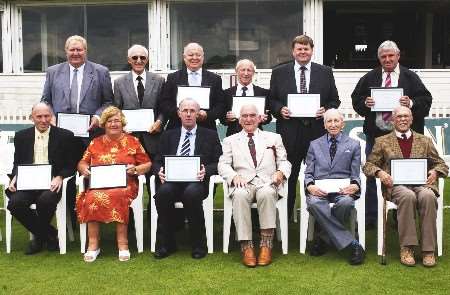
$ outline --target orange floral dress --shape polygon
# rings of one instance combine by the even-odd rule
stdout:
[[[116,222],[128,224],[129,214],[129,206],[138,193],[138,180],[136,176],[127,175],[127,187],[123,188],[99,189],[89,189],[84,192],[79,193],[76,200],[77,215],[80,223],[95,221],[107,223],[112,222]],[[151,161],[141,145],[138,139],[125,133],[119,140],[111,140],[105,135],[93,139],[84,154],[80,162],[83,161],[90,165],[121,164],[130,164],[139,165]]]

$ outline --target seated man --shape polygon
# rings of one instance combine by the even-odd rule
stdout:
[[[431,267],[436,265],[435,253],[437,232],[436,227],[438,189],[437,184],[438,177],[446,177],[448,173],[448,168],[443,159],[439,157],[438,153],[430,139],[410,129],[413,119],[412,113],[409,108],[401,106],[394,109],[392,114],[393,118],[394,130],[389,134],[376,138],[374,147],[363,168],[364,173],[368,176],[380,178],[382,183],[383,197],[397,205],[397,215],[400,246],[400,260],[402,264],[409,266],[415,266],[414,247],[418,245],[415,216],[417,207],[420,218],[421,245],[423,265],[427,267]],[[390,169],[390,160],[397,158],[428,158],[428,177],[425,185],[393,185],[393,180]]]
[[[223,140],[223,154],[220,158],[218,166],[219,173],[227,182],[230,187],[230,195],[233,205],[233,213],[236,229],[237,237],[241,244],[243,259],[243,264],[249,267],[262,266],[270,264],[272,259],[271,254],[273,236],[276,225],[276,203],[278,199],[278,187],[290,176],[291,165],[287,160],[286,151],[283,145],[280,135],[257,129],[260,122],[260,115],[254,105],[245,105],[241,108],[239,120],[243,130]],[[256,200],[257,204],[261,234],[260,251],[257,263],[254,251],[252,237],[251,204]]]
[[[12,178],[6,192],[9,198],[8,209],[15,218],[27,228],[34,236],[27,249],[25,254],[30,255],[40,252],[45,244],[50,252],[58,250],[57,230],[50,224],[61,196],[63,178],[69,177],[75,173],[75,162],[71,157],[74,138],[73,132],[50,125],[53,114],[51,107],[44,102],[40,102],[33,106],[31,116],[34,126],[20,131],[15,134],[14,143],[15,148]],[[30,190],[18,191],[16,186],[18,165],[27,165],[30,164],[50,164],[52,168],[52,178],[50,190]],[[36,210],[29,209],[31,204],[36,204]]]
[[[177,250],[174,237],[175,202],[182,202],[189,225],[192,250],[192,257],[197,260],[206,256],[205,224],[202,203],[208,194],[208,185],[210,176],[217,174],[217,163],[221,154],[221,145],[216,131],[198,126],[196,120],[200,107],[196,101],[188,98],[181,101],[179,105],[178,115],[183,126],[165,131],[161,138],[159,151],[154,162],[154,172],[158,171],[158,175],[161,183],[155,195],[155,203],[158,214],[157,247],[154,256],[158,259],[165,258]],[[199,182],[167,182],[163,164],[165,155],[190,156],[200,156],[201,169],[198,175]]]
[[[314,217],[319,226],[315,237],[313,246],[309,253],[313,256],[320,256],[326,252],[326,242],[331,242],[339,251],[350,246],[351,252],[349,263],[355,265],[363,263],[364,259],[364,251],[359,243],[343,225],[348,221],[351,211],[354,207],[354,199],[359,198],[360,184],[360,168],[361,162],[359,142],[342,133],[344,125],[344,119],[337,109],[329,109],[324,114],[324,126],[328,133],[311,142],[306,158],[305,185],[307,192],[306,202],[309,210]],[[326,179],[350,179],[350,185],[341,188],[339,192],[328,192],[317,185],[314,181]],[[335,203],[331,209],[329,203]]]

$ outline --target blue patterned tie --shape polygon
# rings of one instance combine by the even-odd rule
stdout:
[[[190,152],[190,139],[189,139],[192,134],[191,132],[186,132],[186,134],[181,148],[180,155],[183,156],[189,156]]]
[[[335,137],[332,137],[331,140],[330,151],[329,149],[330,153],[331,162],[333,162],[336,152],[337,148],[337,141]]]

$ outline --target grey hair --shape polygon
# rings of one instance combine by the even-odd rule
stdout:
[[[47,107],[47,108],[53,116],[53,114],[54,114],[52,106],[47,102],[45,101],[40,101],[34,104],[33,105],[31,109],[31,113],[33,113],[33,111],[34,111],[36,107],[43,106]]]
[[[147,48],[143,46],[138,44],[135,44],[131,46],[128,50],[128,57],[129,57],[133,56],[133,52],[138,49],[142,49],[145,53],[145,55],[148,59],[149,54]]]
[[[393,50],[397,53],[399,54],[400,52],[400,50],[395,42],[390,40],[385,40],[387,41],[382,42],[378,48],[378,52],[377,50],[378,56],[380,56],[380,52],[383,50]]]
[[[87,52],[87,43],[86,39],[81,36],[77,35],[73,35],[73,36],[68,37],[65,43],[65,49],[67,50],[71,42],[77,41],[78,42],[82,43],[82,45]]]
[[[178,110],[181,110],[182,105],[186,103],[187,102],[193,102],[195,105],[198,112],[200,110],[200,106],[198,102],[192,98],[188,98],[190,97],[186,98],[185,98],[181,100],[178,106]]]
[[[337,116],[343,121],[344,121],[344,117],[342,113],[336,109],[334,108],[330,108],[323,114],[324,122],[326,122],[330,117],[338,115]]]
[[[240,67],[247,63],[252,67],[254,71],[256,71],[256,67],[254,63],[252,63],[254,62],[248,59],[242,59],[238,61],[235,68],[236,73]]]
[[[394,109],[392,112],[392,117],[396,117],[399,112],[403,110],[407,110],[410,115],[411,116],[412,116],[412,112],[410,108],[403,106],[399,106],[395,108]]]
[[[183,51],[183,55],[186,55],[187,51],[194,48],[199,48],[201,50],[202,54],[203,55],[204,55],[204,51],[202,46],[199,44],[194,42],[190,42],[192,43],[188,43],[184,48]]]
[[[258,115],[260,115],[257,107],[253,104],[245,104],[243,105],[242,105],[239,113],[242,114],[243,109],[245,108],[249,108],[253,109],[256,113]]]

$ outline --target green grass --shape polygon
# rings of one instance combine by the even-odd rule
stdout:
[[[148,241],[143,254],[136,253],[134,238],[130,235],[132,258],[128,263],[118,263],[115,242],[115,233],[113,224],[102,226],[102,255],[92,264],[83,263],[79,248],[79,240],[68,244],[68,253],[64,255],[45,252],[29,257],[22,254],[28,242],[28,233],[14,220],[13,229],[12,254],[0,253],[0,294],[240,294],[354,294],[358,293],[375,294],[448,294],[450,287],[450,252],[448,247],[450,240],[450,209],[446,209],[444,215],[444,254],[435,268],[426,269],[419,264],[412,268],[403,267],[399,262],[397,235],[389,226],[388,241],[388,266],[381,266],[376,252],[376,230],[368,231],[366,240],[367,250],[366,263],[360,266],[349,266],[346,260],[348,253],[339,253],[332,251],[321,257],[313,257],[299,254],[298,224],[289,223],[289,255],[282,255],[279,242],[274,251],[274,263],[267,267],[248,269],[240,264],[240,255],[237,242],[231,241],[229,254],[222,254],[222,212],[215,212],[215,253],[199,261],[190,258],[189,243],[185,232],[179,234],[180,251],[164,260],[155,260],[150,252]],[[0,228],[4,236],[4,211],[0,215]],[[450,204],[450,187],[446,186],[446,205]],[[215,207],[220,208],[222,197],[219,189]]]

